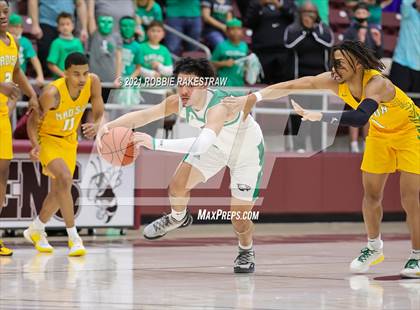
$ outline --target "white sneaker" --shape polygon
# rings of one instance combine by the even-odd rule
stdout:
[[[184,228],[192,224],[194,218],[190,214],[188,210],[187,210],[186,214],[181,221],[177,221],[169,214],[163,216],[154,221],[145,227],[143,231],[144,238],[151,240],[160,238],[164,236],[168,232],[178,228]]]
[[[350,267],[350,271],[353,273],[364,273],[368,271],[371,265],[372,266],[378,264],[384,260],[383,249],[377,250],[374,249],[368,245],[368,246],[364,248],[361,250],[361,254],[351,262]]]
[[[350,144],[350,149],[352,153],[359,153],[360,151],[358,143],[358,141],[352,141]]]
[[[418,259],[410,258],[407,262],[404,267],[400,273],[402,277],[407,278],[413,278],[420,279],[420,259]]]
[[[83,256],[86,255],[87,252],[83,244],[83,242],[81,238],[79,237],[75,239],[73,239],[69,238],[68,243],[69,251],[68,256],[73,257]]]
[[[31,224],[28,229],[26,229],[23,233],[24,237],[28,242],[32,243],[37,250],[42,253],[49,253],[53,252],[53,248],[49,243],[47,239],[47,235],[45,231],[43,230],[37,230],[32,228]]]

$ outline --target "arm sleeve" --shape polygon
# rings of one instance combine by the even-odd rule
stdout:
[[[323,112],[321,121],[326,122],[333,124],[337,124],[356,127],[363,127],[369,120],[372,114],[376,111],[378,107],[378,103],[374,100],[369,98],[365,98],[360,104],[356,110],[340,112]]]
[[[211,129],[205,127],[197,138],[173,139],[154,139],[153,141],[154,149],[156,150],[172,152],[179,153],[188,153],[192,155],[200,155],[205,153],[215,141],[217,137],[216,133]]]

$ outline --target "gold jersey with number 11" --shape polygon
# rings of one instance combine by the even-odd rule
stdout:
[[[67,137],[73,135],[77,132],[78,127],[91,95],[91,77],[89,76],[77,99],[73,100],[70,95],[66,83],[65,78],[61,78],[51,83],[51,84],[57,88],[60,96],[60,101],[58,107],[47,112],[42,122],[39,132],[40,135],[51,135],[63,137]]]

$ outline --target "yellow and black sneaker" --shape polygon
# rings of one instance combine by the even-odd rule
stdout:
[[[10,249],[5,247],[3,242],[0,238],[0,256],[9,256],[13,255],[13,251]]]

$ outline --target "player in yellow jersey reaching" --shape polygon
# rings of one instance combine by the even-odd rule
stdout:
[[[24,73],[21,71],[19,63],[19,46],[11,34],[7,32],[9,20],[9,12],[10,10],[8,1],[4,0],[0,0],[0,146],[0,214],[2,209],[6,193],[7,181],[9,173],[9,168],[10,162],[13,157],[12,138],[12,130],[10,122],[9,115],[13,110],[16,102],[19,96],[19,87],[25,95],[29,97],[29,109],[38,109],[38,103],[36,93],[30,85]],[[13,254],[13,251],[5,247],[0,238],[0,256],[9,256]]]
[[[87,123],[82,125],[83,132],[86,137],[92,139],[96,134],[102,119],[104,108],[100,80],[95,74],[89,73],[88,59],[82,53],[72,53],[65,59],[65,77],[54,81],[46,87],[40,97],[40,115],[33,112],[28,120],[28,132],[33,148],[30,154],[33,159],[39,159],[43,167],[43,173],[50,177],[51,188],[46,197],[39,215],[24,233],[24,238],[33,243],[38,252],[52,252],[53,250],[46,238],[45,225],[54,214],[60,209],[65,222],[69,239],[69,256],[81,256],[87,254],[82,241],[77,232],[74,221],[74,212],[71,191],[73,175],[76,166],[77,146],[77,130],[83,114],[90,99],[92,108],[94,123]]]
[[[385,184],[389,174],[400,170],[400,184],[401,202],[406,214],[412,245],[412,252],[400,275],[405,277],[420,278],[420,207],[419,202],[420,180],[420,110],[408,96],[379,72],[385,67],[361,42],[344,41],[332,48],[332,71],[317,75],[272,85],[248,96],[225,98],[224,103],[233,112],[244,107],[246,115],[257,101],[282,97],[301,89],[323,89],[332,91],[354,109],[340,113],[326,112],[313,112],[305,110],[294,102],[295,111],[305,120],[314,121],[322,121],[344,125],[361,127],[370,121],[370,128],[366,143],[366,147],[361,168],[363,177],[364,196],[363,201],[363,214],[368,237],[367,245],[350,265],[351,272],[364,273],[371,267],[384,259],[380,228],[382,217],[382,201]]]

